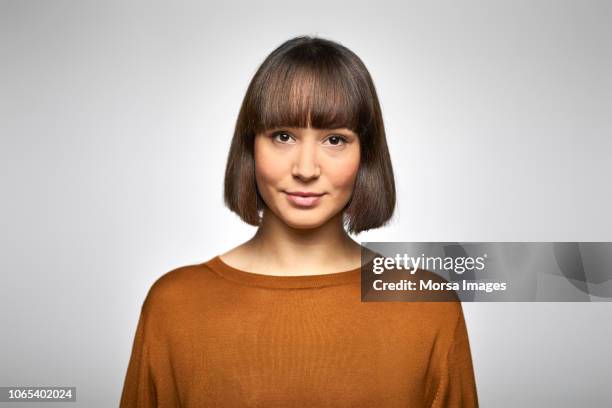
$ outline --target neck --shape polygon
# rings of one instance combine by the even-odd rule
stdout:
[[[323,273],[329,273],[343,271],[359,267],[361,255],[361,246],[351,238],[344,228],[342,222],[342,213],[339,213],[321,226],[315,228],[301,229],[293,228],[281,220],[271,211],[265,208],[261,225],[254,236],[248,243],[256,262],[268,269],[280,271],[289,271],[293,274],[302,274]]]

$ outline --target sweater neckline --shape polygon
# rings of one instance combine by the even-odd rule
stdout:
[[[332,286],[355,283],[360,283],[361,279],[361,266],[354,269],[334,273],[311,275],[283,276],[279,275],[269,275],[246,271],[234,267],[226,263],[221,259],[220,255],[216,255],[206,263],[213,271],[227,279],[237,283],[267,288],[277,288],[281,289],[286,288],[314,288]]]

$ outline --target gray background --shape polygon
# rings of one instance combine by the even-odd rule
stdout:
[[[150,285],[162,274],[178,266],[203,262],[249,238],[256,229],[243,223],[222,205],[222,185],[225,161],[236,116],[247,85],[261,60],[276,46],[296,34],[315,34],[338,41],[355,51],[369,67],[380,96],[398,188],[398,210],[391,226],[357,236],[360,241],[611,241],[612,197],[609,178],[612,173],[611,106],[612,5],[606,1],[404,2],[367,1],[244,2],[21,1],[0,1],[0,269],[1,385],[77,385],[78,407],[110,407],[118,404],[140,307]],[[482,407],[599,407],[611,405],[612,303],[464,304]]]

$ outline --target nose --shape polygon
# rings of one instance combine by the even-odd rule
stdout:
[[[304,181],[317,178],[319,177],[321,172],[316,153],[316,147],[314,143],[302,143],[298,150],[292,170],[292,175]]]

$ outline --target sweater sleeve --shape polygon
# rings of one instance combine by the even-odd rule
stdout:
[[[151,363],[150,338],[149,322],[146,314],[141,310],[133,343],[132,350],[125,378],[120,404],[120,408],[141,407],[157,407],[157,402],[155,384],[153,379]]]
[[[466,408],[478,408],[478,403],[477,392],[468,335],[463,312],[459,302],[459,314],[446,356],[441,360],[441,367],[437,381],[438,384],[431,408],[457,407]]]
[[[120,408],[148,408],[152,407],[165,408],[180,406],[180,400],[177,374],[173,368],[173,356],[168,340],[168,333],[173,331],[172,324],[174,313],[172,297],[175,292],[168,279],[159,279],[150,289],[142,305],[134,339],[120,402]]]

